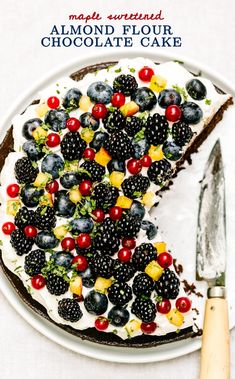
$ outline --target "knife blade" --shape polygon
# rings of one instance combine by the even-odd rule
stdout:
[[[197,259],[196,264],[196,276],[198,280],[206,280],[209,286],[206,300],[203,331],[200,374],[200,379],[230,379],[230,359],[229,336],[228,308],[225,289],[226,251],[226,224],[225,201],[225,184],[220,141],[218,140],[214,146],[207,161],[201,185],[201,190],[199,202],[196,254]]]

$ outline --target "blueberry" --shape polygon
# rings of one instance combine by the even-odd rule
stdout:
[[[97,151],[103,146],[105,141],[109,138],[109,134],[105,132],[95,132],[93,139],[90,144],[90,148],[91,147],[96,151]]]
[[[78,274],[82,279],[82,283],[86,288],[90,288],[94,287],[95,282],[96,278],[93,275],[92,271],[90,267],[89,266],[86,270]]]
[[[107,166],[108,170],[110,173],[114,171],[123,172],[125,175],[126,171],[125,161],[120,161],[116,159],[112,159],[108,164]]]
[[[32,118],[34,119],[30,119],[24,123],[22,130],[22,136],[28,140],[32,140],[33,138],[32,132],[39,126],[42,124],[42,120],[38,118]]]
[[[96,131],[99,127],[99,120],[94,117],[90,112],[84,112],[80,117],[81,126],[85,128],[88,128],[94,130],[92,131]]]
[[[72,234],[89,233],[92,231],[94,225],[93,221],[89,218],[85,217],[82,217],[78,219],[72,219],[72,221],[70,223],[71,230]]]
[[[59,241],[52,232],[44,231],[40,231],[37,235],[35,239],[35,243],[39,248],[44,249],[52,249],[56,247],[58,245]]]
[[[82,94],[80,90],[76,88],[71,88],[66,94],[64,98],[63,103],[64,108],[70,108],[75,109],[79,107],[79,102],[81,98]]]
[[[69,116],[64,110],[60,109],[53,109],[48,112],[45,117],[45,122],[53,131],[58,132],[61,130],[66,128],[66,122],[69,117]]]
[[[157,100],[156,96],[152,90],[147,87],[140,87],[142,88],[139,88],[131,95],[131,99],[139,106],[140,110],[140,111],[144,111],[153,109],[156,104],[157,104]]]
[[[147,139],[143,138],[145,139],[137,140],[139,141],[134,140],[133,139],[132,144],[134,148],[134,157],[138,159],[140,159],[143,155],[147,154],[148,151],[150,147],[150,145],[147,140]]]
[[[125,325],[129,320],[129,315],[130,317],[128,310],[122,307],[116,306],[115,306],[109,311],[108,315],[108,319],[109,319],[111,324],[117,327],[121,327]]]
[[[62,158],[57,154],[48,154],[43,160],[41,164],[41,168],[42,172],[45,172],[51,174],[53,178],[54,179],[58,178],[60,174],[60,171],[63,170],[64,166],[64,162]]]
[[[87,311],[88,312],[95,315],[100,315],[106,312],[108,305],[108,301],[106,295],[103,294],[92,290],[87,295],[84,300],[84,305]]]
[[[158,229],[152,222],[145,220],[143,220],[141,224],[141,229],[145,230],[146,232],[146,234],[149,240],[152,240],[157,234]]]
[[[21,199],[25,206],[30,207],[35,207],[39,204],[39,200],[41,196],[42,196],[44,192],[43,189],[39,189],[30,184],[26,184],[21,190]]]
[[[182,149],[183,148],[179,146],[173,141],[165,141],[162,147],[162,151],[163,151],[165,157],[170,160],[175,161],[179,160],[182,156],[183,152]]]
[[[93,102],[107,104],[111,102],[111,98],[113,94],[113,90],[109,85],[104,82],[100,81],[92,83],[88,88],[87,93],[87,94]]]
[[[182,121],[183,121],[189,124],[196,124],[200,122],[203,116],[203,113],[201,109],[196,103],[190,102],[186,102],[181,105],[182,112]]]
[[[76,207],[76,206],[69,198],[67,191],[63,190],[59,190],[55,195],[54,204],[54,208],[56,215],[68,218],[68,217],[72,217],[75,211]]]
[[[70,253],[62,251],[58,251],[52,255],[52,259],[53,259],[56,265],[65,267],[66,268],[70,268],[72,263],[73,257],[74,256]]]
[[[178,105],[180,104],[182,99],[181,96],[176,90],[172,89],[165,89],[159,93],[158,102],[160,107],[165,108],[166,108],[170,105]]]
[[[24,152],[27,154],[28,158],[32,160],[33,161],[37,161],[41,159],[45,154],[41,149],[36,143],[34,140],[30,140],[25,142],[22,147]]]
[[[139,201],[135,200],[134,200],[129,211],[130,214],[140,220],[142,220],[144,218],[145,214],[145,208]]]
[[[80,183],[79,175],[77,173],[73,172],[65,172],[60,178],[60,182],[63,187],[67,189],[69,189],[76,185]]]
[[[186,89],[189,95],[195,100],[202,100],[206,98],[207,92],[205,85],[199,80],[197,79],[193,79],[189,81],[188,81],[186,85]]]

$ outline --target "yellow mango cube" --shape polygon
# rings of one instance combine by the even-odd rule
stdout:
[[[49,174],[41,172],[39,172],[33,184],[34,184],[35,187],[44,188],[49,181],[51,180],[51,176]]]
[[[82,278],[80,276],[76,276],[72,278],[70,282],[70,287],[69,285],[70,290],[72,293],[77,295],[80,296],[82,295],[82,287],[83,289],[82,282]]]
[[[82,197],[82,196],[79,190],[77,189],[71,189],[69,193],[69,198],[72,202],[76,204],[81,201]]]
[[[82,95],[82,97],[80,99],[79,103],[79,107],[82,111],[87,112],[89,109],[92,103],[91,102],[90,98],[88,96],[84,95]]]
[[[157,250],[157,253],[160,254],[167,251],[166,243],[164,242],[156,242],[155,244],[154,242],[154,246]]]
[[[162,77],[157,75],[153,75],[150,82],[150,89],[155,92],[159,92],[158,93],[165,89],[167,85],[167,81],[166,79]]]
[[[32,133],[33,136],[36,141],[41,142],[45,141],[47,137],[47,131],[40,126],[38,126]]]
[[[120,188],[121,185],[124,179],[125,175],[124,173],[118,171],[114,171],[110,174],[109,178],[111,185],[115,187]]]
[[[125,328],[127,332],[128,335],[130,335],[139,330],[140,330],[141,326],[141,321],[136,319],[134,319],[130,320],[126,325]]]
[[[68,231],[67,225],[61,225],[53,229],[53,232],[56,238],[60,240],[62,240],[66,235]]]
[[[145,273],[149,276],[155,281],[159,280],[164,271],[164,269],[159,265],[157,261],[151,261],[146,267],[145,269]]]
[[[110,161],[112,158],[108,153],[102,146],[101,148],[95,155],[95,161],[99,164],[103,166],[107,166],[107,165]]]
[[[41,206],[48,206],[52,207],[53,205],[53,201],[52,194],[48,193],[40,197],[39,204]]]
[[[84,128],[81,133],[81,138],[88,143],[89,143],[93,140],[94,134],[95,133],[92,129],[86,128]]]
[[[129,209],[131,206],[133,202],[133,200],[125,196],[122,196],[122,195],[117,198],[116,206],[118,206],[125,209]]]
[[[41,118],[44,117],[49,110],[49,108],[46,103],[41,103],[41,105],[40,103],[36,109],[37,116]]]
[[[131,101],[127,103],[120,107],[120,111],[124,117],[129,117],[133,115],[139,111],[139,106],[133,101]]]
[[[21,207],[21,203],[20,200],[8,200],[7,203],[6,212],[7,214],[12,216],[16,216],[16,215],[18,211]]]
[[[95,290],[102,293],[106,293],[108,288],[112,285],[112,281],[111,279],[107,279],[102,277],[98,277],[95,282],[94,287]]]
[[[154,202],[155,194],[152,192],[148,192],[144,194],[142,198],[142,202],[145,206],[149,207],[152,207],[153,206],[155,201]]]
[[[178,327],[182,326],[183,322],[184,322],[184,318],[183,314],[176,309],[171,309],[171,310],[166,316],[169,322],[174,325]]]
[[[164,155],[162,149],[160,145],[156,146],[151,145],[150,149],[149,150],[148,154],[151,158],[154,161],[158,161],[163,159],[164,157]]]

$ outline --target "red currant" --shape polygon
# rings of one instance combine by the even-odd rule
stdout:
[[[4,234],[9,235],[13,232],[16,228],[14,224],[15,223],[9,222],[7,222],[2,225],[2,230]]]
[[[130,173],[134,175],[138,174],[141,171],[142,167],[141,161],[137,159],[133,158],[129,160],[127,164],[127,168]]]
[[[121,93],[114,93],[114,95],[112,97],[111,102],[114,107],[118,107],[118,108],[125,104],[125,95]]]
[[[37,233],[37,231],[36,227],[32,226],[33,225],[29,225],[25,227],[24,230],[24,234],[27,236],[25,237],[32,238],[36,237]]]
[[[72,132],[76,132],[80,127],[80,121],[76,118],[74,117],[70,117],[72,118],[68,118],[66,122],[66,127]]]
[[[162,314],[166,314],[170,312],[171,308],[171,304],[169,300],[167,299],[162,299],[161,301],[157,303],[156,307],[158,312]]]
[[[7,190],[6,190],[9,197],[14,198],[18,196],[20,190],[20,186],[17,184],[10,184],[12,185],[8,185]]]
[[[71,237],[68,237],[64,238],[61,242],[61,246],[63,250],[67,251],[71,251],[75,249],[75,240]]]
[[[143,167],[149,167],[151,165],[152,161],[151,157],[148,155],[144,155],[141,159],[140,161]]]
[[[171,255],[168,253],[166,252],[162,252],[164,253],[159,254],[157,258],[157,261],[162,268],[167,268],[173,263],[173,259]]]
[[[77,244],[80,248],[89,248],[91,244],[91,238],[89,234],[85,233],[81,233],[77,238],[76,240]]]
[[[46,280],[45,279],[42,275],[38,274],[40,275],[36,275],[31,278],[31,283],[33,288],[39,290],[43,288],[46,284]]]
[[[109,325],[109,323],[108,319],[102,316],[98,317],[95,321],[95,328],[100,331],[103,331],[107,329]]]
[[[181,297],[176,300],[176,307],[179,311],[183,313],[188,312],[191,308],[191,300],[189,298],[185,297]]]
[[[52,147],[52,148],[58,146],[60,143],[60,138],[59,134],[55,133],[51,133],[47,136],[47,140],[46,142],[47,146]]]
[[[123,211],[121,207],[117,206],[113,206],[115,207],[110,208],[109,213],[111,219],[114,220],[119,220],[121,218],[122,214]]]
[[[53,180],[53,181],[46,184],[46,189],[48,193],[52,194],[58,191],[59,187],[59,185],[57,181],[55,180]]]
[[[179,106],[175,105],[170,105],[166,108],[165,113],[166,119],[171,122],[175,122],[180,120],[181,118],[182,112]]]
[[[151,334],[156,330],[157,326],[157,324],[155,322],[145,323],[142,322],[141,325],[141,329],[144,334]]]
[[[79,271],[84,271],[86,270],[88,266],[88,262],[86,257],[81,255],[77,255],[79,256],[74,257],[72,261],[72,264],[76,264],[76,270]]]
[[[83,157],[85,159],[94,160],[95,156],[95,151],[91,148],[87,148],[84,150]]]
[[[73,294],[73,298],[77,301],[80,302],[84,301],[84,299],[83,295],[81,295]]]
[[[136,242],[134,238],[130,238],[126,237],[124,238],[123,238],[122,242],[122,246],[125,247],[129,249],[134,249],[136,245]]]
[[[147,82],[149,82],[154,74],[154,70],[151,68],[147,66],[145,66],[141,69],[140,69],[139,73],[139,77],[142,81]]]
[[[48,98],[47,103],[48,107],[52,109],[54,109],[58,108],[60,104],[60,100],[55,96],[52,96]]]
[[[86,180],[82,181],[79,185],[79,190],[82,196],[89,196],[91,194],[92,184],[90,180]]]
[[[122,248],[118,251],[118,257],[119,261],[124,262],[126,262],[130,261],[131,257],[132,257],[132,253],[131,253],[130,249],[124,247]]]
[[[105,105],[103,104],[95,104],[92,109],[92,114],[95,118],[100,119],[104,119],[107,114],[107,109]]]
[[[95,221],[98,222],[102,222],[104,220],[105,216],[105,212],[101,209],[96,209],[92,211],[92,213],[95,217]]]

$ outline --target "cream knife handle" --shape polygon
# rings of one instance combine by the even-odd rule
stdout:
[[[227,300],[224,298],[215,298],[217,297],[207,299],[205,312],[203,334],[202,342],[201,361],[200,379],[230,379],[230,354],[229,331],[228,308]]]

